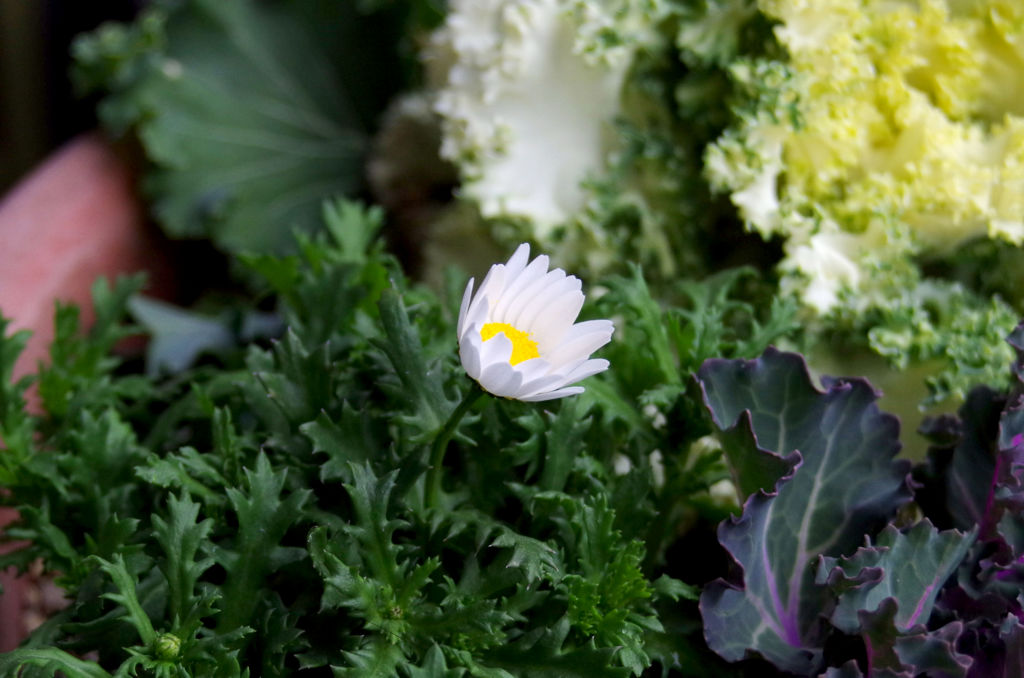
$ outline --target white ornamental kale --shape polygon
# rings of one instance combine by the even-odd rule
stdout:
[[[587,195],[581,183],[602,170],[615,138],[610,124],[619,112],[622,85],[634,53],[637,35],[649,29],[649,15],[633,6],[650,5],[639,0],[452,0],[445,25],[435,33],[425,59],[437,89],[435,109],[442,117],[443,139],[441,153],[460,167],[463,195],[477,202],[484,217],[517,217],[532,220],[535,238],[543,240],[554,227],[572,218],[583,206]]]
[[[483,389],[494,395],[526,401],[544,401],[582,393],[585,389],[571,384],[608,369],[608,360],[589,358],[592,353],[609,342],[614,329],[612,321],[603,319],[575,323],[584,301],[580,280],[558,268],[548,271],[548,256],[542,255],[528,262],[530,246],[524,243],[518,247],[507,263],[493,265],[474,296],[472,278],[466,288],[460,311],[457,330],[461,360],[467,374],[478,382]]]
[[[789,55],[786,61],[735,61],[729,69],[736,82],[750,91],[752,105],[740,111],[739,120],[706,153],[706,175],[717,189],[727,192],[749,226],[766,237],[781,236],[787,241],[784,268],[808,305],[826,314],[851,305],[861,310],[875,306],[893,271],[902,271],[915,256],[950,257],[969,241],[990,238],[1018,245],[1024,242],[1024,84],[1024,4],[1002,0],[980,0],[968,3],[944,0],[756,0],[761,12],[778,22],[774,33]]]

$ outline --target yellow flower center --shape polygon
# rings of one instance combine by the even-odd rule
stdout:
[[[510,359],[510,364],[515,365],[526,360],[539,357],[539,353],[537,343],[529,338],[528,334],[519,330],[507,323],[487,323],[482,327],[481,332],[482,340],[487,341],[499,333],[503,333],[512,342],[513,348]]]

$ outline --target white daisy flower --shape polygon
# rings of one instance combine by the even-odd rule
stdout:
[[[462,301],[458,324],[459,347],[462,364],[468,374],[491,394],[524,401],[544,401],[582,393],[584,388],[570,385],[609,368],[608,360],[589,358],[593,352],[609,342],[614,328],[610,320],[594,320],[575,323],[584,301],[580,280],[558,268],[548,271],[549,261],[545,254],[528,263],[530,245],[523,243],[506,263],[493,265],[474,296],[474,279],[469,281]]]

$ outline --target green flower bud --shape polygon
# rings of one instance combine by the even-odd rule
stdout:
[[[156,657],[161,660],[172,660],[177,658],[179,654],[181,646],[181,640],[176,636],[170,633],[166,633],[159,636],[154,643],[154,649]]]

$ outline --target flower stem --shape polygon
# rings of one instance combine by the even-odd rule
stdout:
[[[485,391],[475,383],[451,414],[443,427],[433,441],[428,469],[425,503],[428,508],[435,508],[440,494],[441,486],[443,459],[449,443],[463,417],[484,395]]]

